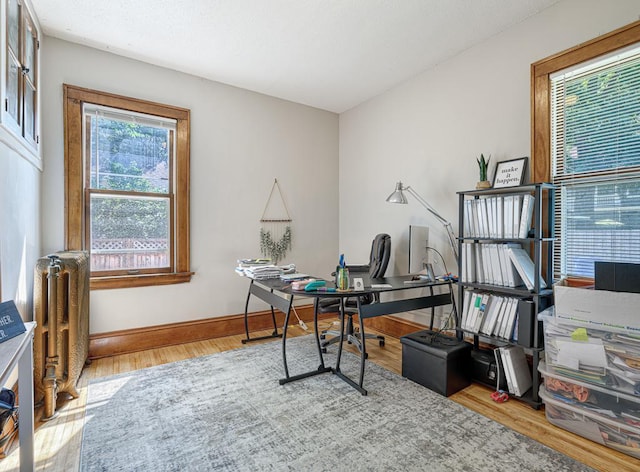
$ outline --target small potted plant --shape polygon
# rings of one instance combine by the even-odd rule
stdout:
[[[491,184],[488,180],[488,167],[490,160],[490,155],[485,161],[484,155],[481,153],[481,157],[476,159],[478,163],[480,175],[480,179],[476,186],[476,189],[486,189],[491,188]]]

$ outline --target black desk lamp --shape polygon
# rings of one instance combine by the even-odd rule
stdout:
[[[410,186],[403,186],[402,182],[397,182],[395,190],[386,200],[387,202],[394,203],[407,204],[408,200],[404,194],[405,191],[410,194],[445,227],[448,236],[451,249],[455,257],[456,263],[459,261],[456,238],[453,231],[451,223],[443,217],[433,208],[429,204],[426,200],[422,197]]]

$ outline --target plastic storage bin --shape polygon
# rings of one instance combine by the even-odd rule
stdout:
[[[567,399],[564,395],[556,395],[549,393],[545,387],[540,386],[540,396],[545,404],[546,417],[550,423],[591,440],[640,459],[640,403],[638,411],[609,415],[609,410],[604,410],[595,406]]]
[[[592,409],[608,418],[614,418],[623,422],[631,422],[636,421],[640,426],[640,397],[617,392],[608,388],[583,382],[557,373],[548,369],[543,361],[537,368],[543,378],[543,384],[548,394],[562,401]]]
[[[547,371],[581,382],[599,386],[625,394],[640,396],[640,336],[632,333],[616,332],[598,329],[582,327],[564,322],[548,314],[554,312],[547,310],[539,315],[544,325],[545,358]]]

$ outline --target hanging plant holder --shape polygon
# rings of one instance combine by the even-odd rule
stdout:
[[[271,259],[273,263],[277,265],[285,256],[292,246],[292,235],[291,224],[292,222],[277,179],[275,179],[262,216],[260,220],[261,225],[260,232],[260,249],[262,257],[267,257]],[[279,211],[275,216],[269,216],[275,204],[272,200],[276,191],[279,197],[281,204]]]

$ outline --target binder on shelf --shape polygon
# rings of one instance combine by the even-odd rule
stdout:
[[[490,301],[490,306],[489,311],[486,315],[486,321],[481,331],[482,333],[490,336],[493,335],[494,330],[498,317],[500,311],[505,299],[504,297],[493,295]]]
[[[533,262],[526,251],[524,249],[515,247],[509,247],[508,251],[512,262],[519,274],[528,290],[534,290],[536,273],[535,275],[535,267]],[[540,288],[545,288],[546,284],[541,275],[538,275],[539,278]]]
[[[520,223],[518,235],[519,238],[523,239],[528,237],[529,230],[531,229],[532,218],[534,206],[534,198],[531,194],[526,194],[522,196],[522,206]]]
[[[531,375],[524,351],[521,346],[510,346],[502,349],[502,357],[503,365],[505,365],[505,369],[511,376],[513,389],[513,393],[517,396],[522,397],[532,386],[532,379]]]
[[[498,196],[496,199],[496,215],[497,227],[496,238],[504,238],[504,202],[502,196]]]
[[[479,215],[479,204],[480,200],[474,199],[472,202],[472,208],[473,224],[474,232],[475,232],[474,236],[479,237],[483,236],[482,235],[480,222]]]
[[[515,394],[515,385],[514,381],[515,375],[514,371],[509,359],[507,359],[506,351],[509,347],[497,347],[498,352],[498,356],[502,365],[504,373],[507,383],[508,389],[511,394]]]
[[[515,322],[517,307],[517,299],[513,298],[510,298],[505,312],[504,321],[502,330],[499,336],[509,341],[511,340]]]
[[[484,322],[487,310],[489,305],[490,295],[486,293],[483,294],[479,311],[473,327],[473,331],[477,333],[480,329]]]
[[[465,228],[463,234],[470,237],[473,237],[477,235],[473,224],[473,200],[464,200],[464,209],[465,215],[464,213]]]
[[[461,329],[466,329],[467,325],[467,321],[469,316],[470,310],[471,309],[472,299],[474,299],[473,292],[469,290],[465,290],[463,308],[461,316],[460,325]]]
[[[473,327],[482,299],[482,295],[477,292],[473,292],[472,300],[469,315],[467,319],[466,329],[469,331],[473,331]]]
[[[520,224],[520,220],[522,200],[522,195],[516,193],[513,197],[513,211],[512,226],[511,231],[514,238],[518,236],[519,232]]]
[[[493,243],[492,243],[487,246],[489,246],[490,260],[493,277],[493,284],[496,285],[502,286],[504,285],[501,271],[500,262],[498,254],[498,245]]]
[[[514,195],[508,195],[504,197],[503,208],[503,220],[504,234],[504,238],[514,238],[513,229],[513,215]]]
[[[480,236],[485,238],[489,237],[488,220],[487,198],[482,198],[478,200],[479,202],[480,213],[479,218],[481,230]]]
[[[508,250],[510,248],[522,249],[521,245],[517,243],[506,243],[501,246],[503,255],[506,260],[506,270],[507,286],[513,288],[522,286],[524,283],[519,273],[516,269],[511,259]]]
[[[482,244],[474,244],[475,257],[476,265],[476,281],[481,284],[487,283],[486,281],[487,279],[485,275],[483,259],[482,248]]]
[[[508,287],[512,287],[513,281],[509,279],[509,269],[508,265],[511,265],[511,262],[505,250],[505,244],[497,244],[496,246],[499,266],[500,268],[502,283],[501,285]]]

